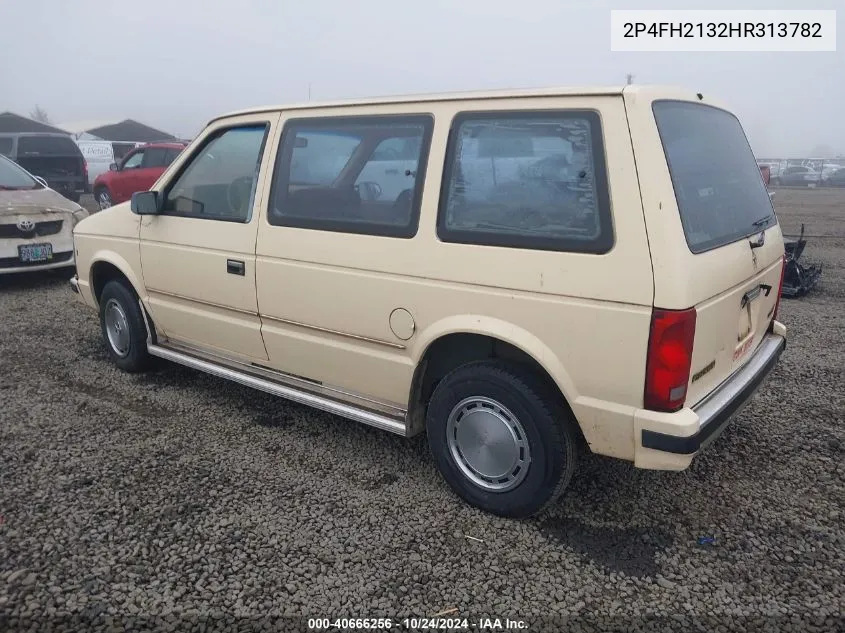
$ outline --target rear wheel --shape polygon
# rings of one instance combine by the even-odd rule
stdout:
[[[517,518],[531,516],[555,501],[571,479],[575,467],[577,439],[574,422],[559,401],[559,397],[538,378],[519,367],[496,361],[480,361],[465,365],[453,371],[439,383],[430,400],[426,418],[428,441],[439,470],[454,491],[470,504],[493,514]]]
[[[100,210],[106,209],[112,206],[113,202],[109,192],[106,188],[102,187],[96,190],[95,195],[95,199],[98,206]]]
[[[66,194],[66,197],[73,202],[77,203],[79,202],[81,198],[81,194],[78,192],[73,191],[75,192],[70,192]]]
[[[138,372],[149,368],[152,360],[147,350],[146,344],[147,332],[137,299],[132,291],[121,281],[109,281],[104,288],[99,301],[102,336],[111,359],[120,368],[129,372]]]

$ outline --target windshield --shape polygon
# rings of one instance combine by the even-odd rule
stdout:
[[[738,240],[770,227],[777,222],[760,170],[738,119],[727,111],[701,104],[671,101],[657,101],[652,107],[668,164],[687,243],[692,253],[700,253]]]
[[[29,174],[13,162],[3,157],[0,157],[0,191],[5,190],[38,189],[42,187],[39,183],[32,178]]]

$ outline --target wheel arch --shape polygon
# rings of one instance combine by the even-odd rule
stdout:
[[[103,251],[95,254],[89,270],[89,276],[91,292],[97,307],[103,290],[107,282],[114,280],[122,280],[127,284],[137,297],[142,297],[140,280],[136,276],[127,262],[119,255],[110,251]]]
[[[582,435],[571,405],[577,396],[577,391],[571,378],[559,357],[535,335],[511,323],[490,317],[470,315],[445,319],[424,331],[413,348],[414,371],[408,401],[408,435],[417,434],[424,429],[427,403],[438,382],[452,369],[472,361],[498,358],[510,361],[526,367],[546,382],[572,416]]]

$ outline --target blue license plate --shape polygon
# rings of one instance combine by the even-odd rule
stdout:
[[[41,262],[50,261],[53,257],[52,244],[46,243],[44,244],[31,244],[18,246],[19,258],[22,263]]]

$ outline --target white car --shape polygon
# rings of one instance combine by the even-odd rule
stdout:
[[[12,161],[0,155],[0,274],[67,267],[73,267],[75,263],[73,248],[73,229],[77,223],[89,215],[88,211],[47,186],[44,180],[33,175]]]

